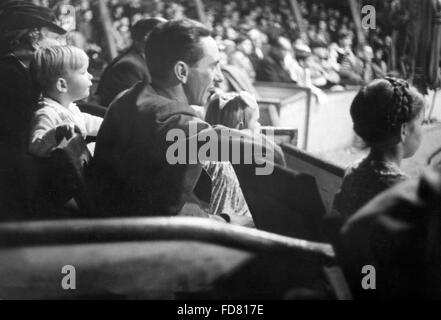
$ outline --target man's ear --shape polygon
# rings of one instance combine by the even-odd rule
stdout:
[[[59,92],[63,93],[67,92],[67,83],[65,79],[63,78],[58,78],[56,82],[56,88]]]
[[[187,82],[188,80],[189,68],[188,64],[182,61],[178,61],[175,65],[174,70],[175,75],[178,80],[183,84]]]

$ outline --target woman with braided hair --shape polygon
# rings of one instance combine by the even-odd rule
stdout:
[[[406,174],[400,170],[401,160],[413,156],[421,143],[422,131],[421,127],[424,115],[425,102],[423,97],[414,87],[410,87],[405,80],[387,77],[375,80],[361,89],[353,100],[350,111],[354,126],[355,133],[362,138],[370,150],[368,156],[350,168],[345,175],[341,188],[334,201],[334,208],[345,220],[370,200],[378,194],[399,182],[407,179]]]

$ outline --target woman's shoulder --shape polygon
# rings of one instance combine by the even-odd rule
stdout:
[[[392,163],[381,161],[377,161],[367,158],[355,163],[349,168],[347,170],[343,180],[343,184],[347,189],[358,190],[363,189],[367,190],[370,189],[376,192],[377,191],[383,190],[407,179],[407,175],[396,165]]]

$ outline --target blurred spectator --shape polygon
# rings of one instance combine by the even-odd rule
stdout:
[[[252,63],[249,57],[253,50],[252,42],[249,38],[244,36],[240,36],[236,41],[236,51],[231,55],[230,62],[231,64],[240,68],[248,75],[252,82],[256,81],[255,80],[256,74]]]
[[[363,76],[363,61],[358,57],[354,53],[352,49],[352,38],[350,34],[346,32],[341,32],[339,38],[340,49],[341,63],[341,67],[340,71],[341,83],[344,85],[360,85],[364,83]]]
[[[285,63],[285,59],[290,49],[284,42],[280,36],[274,39],[270,39],[269,44],[271,48],[268,54],[261,62],[257,70],[256,77],[257,81],[282,82],[293,82],[289,72]]]
[[[249,57],[251,61],[253,64],[254,69],[256,70],[261,60],[263,60],[264,56],[263,45],[267,42],[267,38],[265,34],[258,29],[254,28],[248,32],[248,35],[252,42],[253,46],[253,50]]]
[[[293,16],[289,2],[284,0],[276,2],[247,0],[237,3],[233,1],[221,2],[213,0],[204,1],[206,16],[206,25],[213,29],[213,35],[219,45],[227,39],[239,43],[237,50],[228,42],[224,51],[234,65],[240,65],[243,60],[250,60],[256,72],[269,50],[267,46],[268,38],[282,36],[293,42],[300,40],[312,49],[311,56],[308,60],[313,82],[317,83],[314,69],[319,65],[326,70],[332,70],[333,79],[329,83],[336,83],[338,79],[337,73],[344,59],[346,65],[343,69],[343,83],[360,83],[353,79],[347,79],[345,74],[348,60],[354,62],[352,46],[358,44],[355,27],[348,9],[333,3],[300,1],[299,5],[306,33],[302,33]],[[171,1],[157,0],[149,2],[138,0],[109,0],[108,4],[112,20],[112,36],[120,53],[125,51],[132,44],[128,27],[141,19],[157,16],[173,19],[185,17],[197,18],[197,11],[193,2],[188,0],[177,0]],[[99,47],[103,39],[101,27],[96,25],[97,7],[95,3],[85,0],[65,0],[56,2],[52,0],[34,0],[37,2],[58,8],[59,20],[67,22],[69,17],[63,16],[62,5],[72,5],[76,11],[76,27],[74,32],[79,32],[85,38],[85,42],[79,39],[79,35],[71,36],[90,54],[92,67],[95,59],[100,62],[101,56],[106,56]],[[392,29],[385,19],[378,21],[376,30],[371,30],[367,36],[368,44],[376,50],[380,47],[383,52],[378,52],[378,58],[374,58],[372,65],[383,73],[393,65],[393,54],[390,33]],[[247,35],[252,43],[251,54],[244,54],[241,47],[243,35]],[[338,58],[334,59],[336,52],[334,42],[340,44]],[[253,78],[251,68],[246,66],[248,77]],[[379,7],[390,8],[389,1]],[[341,34],[348,35],[342,40],[348,44],[342,44]],[[377,13],[387,18],[389,13]],[[328,48],[328,60],[325,53]],[[384,69],[384,61],[388,68]],[[244,41],[246,47],[248,41]]]
[[[374,63],[374,53],[372,47],[368,45],[363,45],[359,51],[359,55],[363,63],[363,77],[364,83],[368,83],[373,80],[379,78],[384,77],[386,74],[384,70],[378,64]]]
[[[99,104],[107,107],[115,97],[121,92],[130,87],[137,82],[142,81],[150,82],[150,77],[145,60],[144,51],[144,45],[146,37],[154,27],[165,20],[161,18],[152,18],[148,19],[142,19],[132,26],[131,31],[133,41],[133,45],[125,52],[118,57],[108,65],[101,78],[97,91],[95,100]]]

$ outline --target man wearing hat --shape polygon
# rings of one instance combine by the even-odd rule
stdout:
[[[125,52],[111,62],[106,69],[102,76],[96,92],[97,103],[106,107],[110,104],[117,94],[129,88],[137,82],[146,80],[149,84],[150,77],[145,60],[144,53],[144,43],[147,36],[154,27],[160,23],[167,21],[162,18],[149,18],[147,19],[141,19],[132,26],[131,33],[133,40],[133,45]]]
[[[31,189],[32,179],[35,175],[32,169],[32,162],[27,153],[28,126],[35,106],[41,92],[31,77],[29,66],[32,55],[35,50],[45,39],[43,30],[57,34],[64,34],[65,30],[56,25],[53,13],[48,8],[37,6],[31,3],[23,1],[8,1],[0,5],[0,156],[0,220],[30,218],[31,210],[32,193]]]
[[[286,47],[282,36],[276,36],[269,39],[269,44],[271,48],[268,54],[260,63],[256,71],[256,81],[279,82],[294,82],[291,77],[287,68],[285,64],[285,59],[289,52],[289,48]]]

